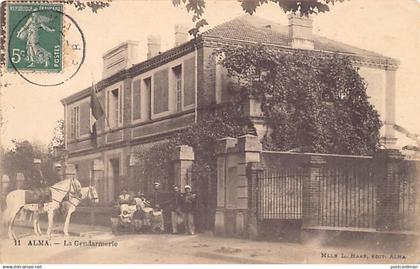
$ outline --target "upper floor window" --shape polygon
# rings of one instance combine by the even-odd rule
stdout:
[[[167,115],[170,108],[169,99],[171,95],[169,91],[169,76],[170,72],[167,68],[160,70],[156,71],[153,75],[153,112],[153,116],[159,115],[160,116]]]
[[[137,79],[133,81],[132,86],[132,119],[134,120],[138,120],[142,118],[142,105],[143,99],[142,101],[141,84],[141,80]]]
[[[145,116],[147,119],[151,119],[151,99],[152,83],[152,79],[153,78],[149,77],[143,80],[144,86],[144,97],[145,103],[144,101],[145,107],[144,105]]]
[[[80,107],[78,106],[74,106],[76,107],[71,108],[71,113],[70,118],[71,116],[70,125],[70,137],[72,138],[76,138],[80,136]]]
[[[109,90],[107,93],[107,115],[108,126],[111,128],[121,126],[122,122],[122,92],[121,88],[114,88],[116,89]]]
[[[178,66],[177,66],[172,69],[174,77],[174,84],[176,100],[176,111],[178,112],[182,110],[182,66],[180,65]]]

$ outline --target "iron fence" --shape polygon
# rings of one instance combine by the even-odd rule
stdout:
[[[258,217],[261,219],[300,219],[302,215],[302,180],[306,175],[304,169],[297,167],[270,172],[266,172],[263,177],[259,179],[257,184],[259,192],[257,206]]]
[[[376,186],[371,159],[344,158],[342,159],[329,160],[326,165],[322,167],[317,180],[319,183],[319,203],[318,226],[342,227],[365,228],[374,228],[376,217]]]
[[[380,199],[379,194],[383,183],[382,179],[385,175],[378,172],[379,167],[375,164],[374,158],[366,156],[355,156],[323,155],[324,163],[314,169],[309,167],[307,155],[289,154],[283,153],[275,154],[271,152],[267,156],[265,162],[266,170],[257,178],[256,193],[257,216],[261,220],[297,220],[302,218],[302,205],[304,180],[311,180],[311,192],[314,197],[317,209],[315,225],[319,227],[362,229],[378,229],[379,211],[379,207],[387,206],[387,210],[391,208],[398,211],[396,225],[390,229],[401,231],[413,231],[418,230],[417,216],[420,205],[418,195],[419,184],[420,161],[402,160],[395,172],[392,187],[386,191],[392,194],[384,193]],[[386,197],[396,197],[393,193],[399,194],[397,198],[388,201]]]
[[[394,181],[396,181],[398,188],[399,197],[398,202],[398,211],[397,226],[399,230],[418,230],[416,223],[418,219],[419,205],[418,191],[419,185],[419,179],[418,177],[420,168],[418,161],[407,160],[402,164],[402,168],[400,173],[394,174]]]

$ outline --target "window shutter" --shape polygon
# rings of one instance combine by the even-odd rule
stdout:
[[[75,108],[71,108],[70,113],[70,136],[71,138],[75,138]]]
[[[168,111],[169,98],[168,91],[168,68],[165,69],[160,71],[157,71],[154,75],[154,89],[153,87],[154,94],[153,103],[154,105],[153,114],[156,114]]]
[[[118,90],[118,105],[117,107],[118,113],[117,112],[118,117],[118,123],[120,124],[122,123],[123,113],[123,95],[122,93],[123,91],[121,86]]]
[[[133,93],[132,99],[133,97],[132,102],[133,105],[132,110],[132,116],[133,120],[137,120],[141,118],[141,80],[134,80],[133,84],[132,95]]]
[[[84,102],[80,104],[80,114],[79,118],[80,130],[80,135],[85,135],[90,133],[90,104],[88,101],[84,101]],[[78,121],[77,118],[76,121]]]
[[[191,105],[195,103],[195,58],[191,58],[184,61],[184,73],[183,71],[184,77],[184,106],[186,106]]]

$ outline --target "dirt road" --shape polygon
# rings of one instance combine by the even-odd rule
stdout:
[[[61,234],[56,234],[49,240],[44,236],[38,237],[30,235],[31,230],[26,230],[26,234],[21,231],[20,242],[16,243],[9,239],[2,238],[0,242],[0,262],[5,263],[137,263],[393,263],[414,263],[419,261],[415,259],[414,253],[393,253],[364,249],[322,247],[314,243],[304,245],[297,243],[260,242],[238,239],[215,237],[211,235],[202,234],[193,236],[164,234],[158,235],[153,234],[117,235],[105,231],[84,233],[83,236],[76,236],[66,237]]]

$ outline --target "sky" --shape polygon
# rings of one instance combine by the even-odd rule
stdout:
[[[1,131],[1,141],[4,147],[10,147],[12,139],[26,139],[32,142],[48,144],[52,137],[56,121],[63,118],[64,112],[60,100],[91,85],[93,78],[96,82],[101,79],[103,53],[122,42],[129,40],[139,41],[139,62],[146,60],[147,46],[147,34],[161,34],[163,51],[172,48],[174,43],[174,24],[186,24],[192,27],[191,16],[184,7],[174,7],[171,0],[130,0],[113,0],[108,7],[93,14],[90,10],[78,11],[72,6],[66,5],[64,12],[75,19],[84,33],[86,41],[86,59],[76,76],[62,85],[51,87],[39,87],[22,80],[17,74],[7,73],[1,80],[11,85],[1,88],[1,103],[4,121]],[[320,14],[314,17],[314,33],[332,39],[398,59],[401,63],[397,76],[396,111],[396,122],[415,133],[420,133],[420,104],[420,73],[420,3],[414,0],[352,0],[332,6],[330,12]],[[209,24],[205,29],[211,28],[219,24],[244,14],[239,2],[227,0],[206,0],[205,16]],[[255,15],[287,26],[287,16],[276,4],[268,4],[258,8]]]

